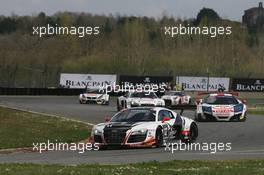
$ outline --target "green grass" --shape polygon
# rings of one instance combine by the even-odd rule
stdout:
[[[264,109],[249,109],[248,112],[250,114],[260,115],[264,115]]]
[[[251,106],[249,106],[248,112],[249,114],[264,115],[264,104],[259,104],[253,107]]]
[[[32,147],[32,143],[47,142],[47,140],[54,141],[71,143],[69,142],[77,142],[81,140],[86,139],[89,135],[91,128],[86,125],[82,123],[70,121],[61,118],[39,115],[36,114],[0,107],[0,149],[14,148],[25,147]]]
[[[89,165],[68,166],[60,165],[51,165],[29,164],[0,164],[0,175],[26,175],[30,174],[43,175],[51,175],[55,174],[70,175],[74,174],[83,175],[107,175],[111,174],[116,175],[129,175],[127,174],[140,175],[152,174],[155,175],[173,175],[177,174],[184,175],[192,175],[196,174],[209,175],[247,175],[251,174],[258,175],[264,174],[264,160],[251,160],[229,161],[176,161],[164,162],[165,163],[153,162],[132,164],[120,165],[97,165],[99,164]]]

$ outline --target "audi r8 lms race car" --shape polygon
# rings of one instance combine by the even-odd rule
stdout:
[[[227,121],[245,121],[246,119],[247,111],[247,107],[244,101],[238,100],[235,96],[230,93],[212,93],[214,94],[210,94],[199,102],[197,106],[197,110],[196,112],[195,119],[198,121],[206,120]]]
[[[105,90],[101,89],[87,89],[85,93],[79,95],[79,100],[80,104],[92,103],[108,105],[109,103],[109,96],[106,92]]]
[[[117,100],[117,110],[119,111],[122,109],[134,107],[145,106],[150,106],[161,107],[165,106],[165,104],[164,100],[159,98],[154,92],[138,92],[134,91],[136,92],[128,92],[123,96],[119,97]]]
[[[99,148],[114,146],[133,147],[150,147],[154,146],[159,147],[164,146],[164,144],[173,139],[181,140],[184,142],[194,142],[198,136],[198,128],[196,123],[191,119],[182,116],[168,109],[159,107],[135,107],[137,108],[125,109],[114,115],[110,121],[105,123],[101,123],[94,126],[91,133],[90,142],[94,144],[98,144]]]
[[[179,105],[187,105],[191,103],[191,96],[187,95],[182,91],[168,91],[161,97],[165,102],[165,107],[171,107]]]

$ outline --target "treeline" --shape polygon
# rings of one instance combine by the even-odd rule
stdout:
[[[159,19],[144,17],[110,16],[94,15],[86,13],[75,13],[63,12],[50,16],[46,16],[44,12],[34,16],[16,16],[14,15],[10,17],[0,16],[0,87],[54,87],[58,86],[59,78],[61,72],[70,73],[86,73],[140,75],[183,75],[204,76],[208,73],[212,76],[245,77],[264,77],[264,38],[262,33],[255,34],[252,40],[252,35],[245,26],[240,23],[221,19],[212,9],[202,9],[196,18],[185,20],[164,16]],[[45,26],[48,24],[62,26],[100,26],[100,34],[96,36],[91,35],[85,37],[57,35],[44,37],[32,36],[33,26]],[[164,34],[164,26],[179,26],[180,24],[198,26],[232,26],[232,34],[219,36],[214,39],[208,36],[194,35],[183,35],[172,38]],[[258,42],[254,42],[257,38]]]

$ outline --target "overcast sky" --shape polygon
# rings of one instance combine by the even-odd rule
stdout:
[[[59,11],[85,12],[89,12],[95,14],[119,14],[147,16],[160,17],[164,12],[169,15],[173,15],[174,17],[189,18],[194,18],[201,8],[206,7],[212,8],[218,12],[221,17],[239,21],[240,22],[245,9],[258,6],[259,1],[264,1],[262,0],[194,0],[0,0],[0,15],[9,15],[13,14],[24,15],[29,15],[36,14],[42,11],[49,15],[53,14]]]

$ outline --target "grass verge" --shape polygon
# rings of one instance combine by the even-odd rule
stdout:
[[[264,115],[264,109],[249,109],[248,112],[250,114],[260,115]]]
[[[0,149],[14,148],[27,147],[32,147],[32,143],[47,142],[47,140],[54,141],[71,143],[69,142],[77,142],[87,138],[91,129],[90,127],[82,123],[72,121],[60,118],[40,115],[6,108],[0,107]]]
[[[249,114],[264,115],[264,104],[259,104],[253,107],[249,107],[248,112]]]
[[[100,165],[96,164],[92,165],[65,166],[61,165],[50,165],[28,164],[0,164],[0,174],[3,175],[7,174],[10,175],[25,175],[32,174],[45,175],[58,174],[69,175],[73,174],[86,175],[92,174],[93,175],[107,175],[111,174],[116,175],[125,175],[129,174],[138,175],[154,174],[161,175],[174,175],[172,174],[189,175],[197,174],[210,175],[212,174],[217,175],[245,175],[252,174],[257,175],[264,174],[264,160],[251,160],[229,161],[178,161],[174,160],[176,161],[164,162],[165,163],[153,162],[132,164],[122,165]]]

